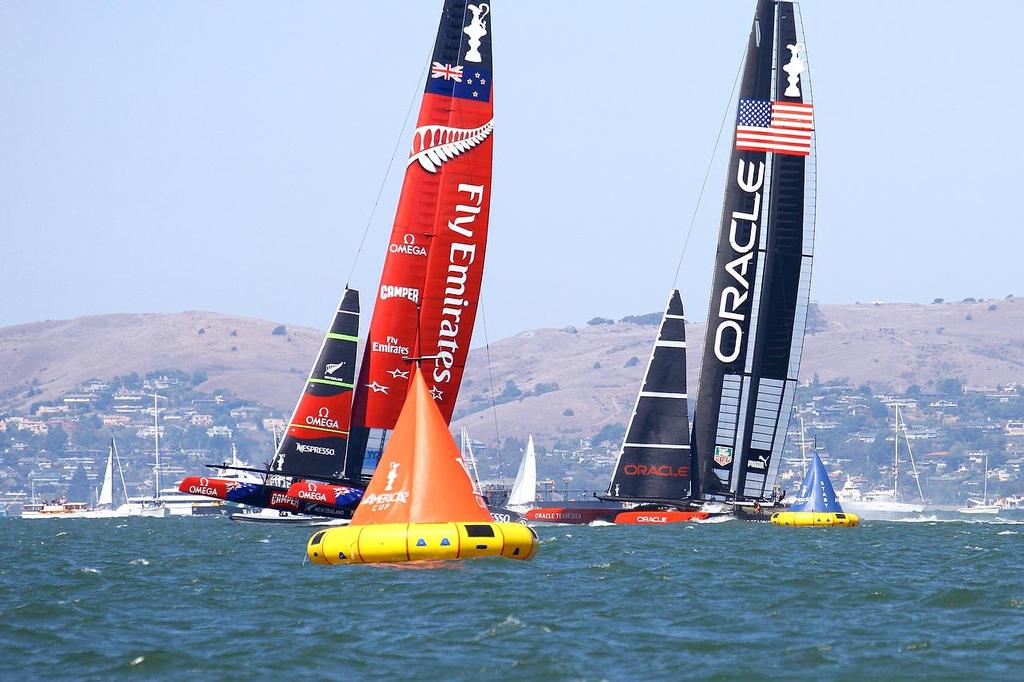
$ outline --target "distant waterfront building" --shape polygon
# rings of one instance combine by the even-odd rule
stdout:
[[[1020,437],[1024,436],[1024,421],[1009,421],[1005,427],[1006,435],[1009,437]]]
[[[279,433],[283,433],[285,426],[285,420],[277,418],[263,418],[262,423],[264,430],[273,432],[275,430]],[[475,448],[475,441],[474,446]]]
[[[232,430],[225,426],[214,426],[206,430],[209,437],[222,437],[231,438],[233,434]]]
[[[36,412],[37,417],[38,416],[67,413],[70,408],[67,404],[60,405],[41,405],[37,407]]]
[[[66,404],[89,404],[98,401],[98,396],[94,393],[69,393],[63,397],[62,401]]]
[[[101,415],[100,418],[102,425],[106,428],[121,427],[125,427],[131,424],[132,418],[125,414],[115,414],[111,415]]]

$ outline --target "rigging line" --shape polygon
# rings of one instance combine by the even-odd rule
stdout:
[[[672,288],[676,287],[683,262],[693,231],[698,213],[707,184],[717,153],[729,114],[732,109],[732,101],[746,55],[745,47],[738,66],[723,115],[718,134],[705,174],[691,218],[689,226],[680,255],[672,282]]]
[[[413,90],[413,95],[411,99],[391,155],[384,175],[368,218],[348,275],[346,279],[346,289],[348,288],[357,265],[381,198],[392,169],[397,152],[405,136],[405,132],[408,126],[409,118],[421,91],[419,84],[424,82],[431,61],[429,57],[417,79],[417,85]]]
[[[497,415],[492,367],[485,313],[481,296],[479,307],[483,328],[485,343],[485,349],[490,389],[491,410],[493,417],[496,441],[499,478],[504,480],[505,474],[502,459],[502,450]]]

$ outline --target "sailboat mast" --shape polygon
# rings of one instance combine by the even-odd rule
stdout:
[[[154,442],[155,464],[154,472],[155,480],[155,493],[154,498],[159,500],[160,496],[161,484],[160,476],[161,474],[161,468],[159,448],[158,406],[158,400],[161,396],[157,394],[152,394],[154,407]]]
[[[988,461],[988,455],[986,452],[985,457],[984,473],[983,482],[983,505],[988,505],[987,496],[987,483]]]
[[[120,460],[115,441],[111,438],[111,447],[118,469],[119,476],[122,483],[122,487],[125,498],[125,502],[127,505],[130,501],[128,495],[127,487]]]
[[[898,499],[898,477],[899,473],[898,462],[898,456],[899,450],[898,446],[899,438],[899,430],[900,416],[899,405],[895,404],[895,411],[896,414],[895,419],[894,446],[894,487],[893,491],[894,495],[894,499]]]
[[[802,468],[805,473],[807,471],[806,448],[807,445],[804,418],[800,417],[801,431],[801,437],[800,448],[801,452]]]

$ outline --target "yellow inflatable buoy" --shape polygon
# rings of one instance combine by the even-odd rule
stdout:
[[[850,513],[840,512],[787,511],[773,513],[769,521],[773,524],[785,526],[824,526],[851,527],[859,525],[860,520],[858,515]]]
[[[402,524],[384,524],[338,527],[318,532],[308,542],[307,555],[311,562],[321,564],[379,563],[430,560],[453,560],[492,556],[520,560],[530,559],[535,553],[538,543],[536,533],[527,526],[517,523],[450,522],[446,523]]]

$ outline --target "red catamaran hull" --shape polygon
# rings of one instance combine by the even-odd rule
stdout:
[[[528,522],[539,522],[583,525],[596,521],[612,522],[621,509],[615,508],[552,507],[551,507],[529,509],[523,516]]]
[[[701,511],[629,511],[618,513],[613,520],[616,525],[658,525],[671,523],[690,522],[709,518],[710,513]]]

